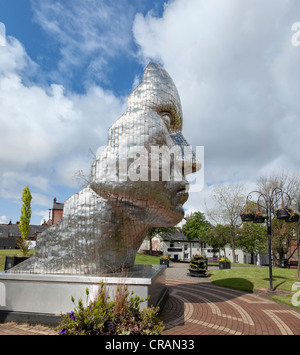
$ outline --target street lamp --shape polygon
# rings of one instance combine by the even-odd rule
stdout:
[[[249,193],[246,199],[246,210],[241,213],[241,218],[243,222],[264,223],[265,219],[267,223],[268,250],[269,256],[269,269],[270,291],[273,291],[272,272],[272,259],[271,236],[271,225],[272,215],[276,215],[278,219],[283,219],[288,222],[293,222],[296,220],[291,218],[291,214],[292,210],[290,208],[291,203],[291,199],[289,195],[280,188],[275,187],[270,194],[263,193],[259,191],[253,191]],[[252,194],[258,194],[257,202],[252,202]],[[253,208],[249,207],[249,204],[251,207],[251,202],[255,204],[258,208],[258,210],[253,211]],[[266,217],[262,215],[261,211],[265,211]]]

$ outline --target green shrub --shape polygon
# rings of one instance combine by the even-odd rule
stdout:
[[[101,282],[97,299],[89,303],[85,308],[81,299],[79,299],[77,307],[72,296],[71,299],[75,306],[75,310],[62,316],[62,320],[57,329],[60,335],[160,335],[165,327],[158,317],[158,308],[150,307],[140,311],[140,303],[146,301],[138,296],[134,296],[133,292],[129,295],[129,291],[125,285],[118,285],[114,300],[110,300],[103,282]],[[89,292],[86,288],[86,296],[89,297]]]

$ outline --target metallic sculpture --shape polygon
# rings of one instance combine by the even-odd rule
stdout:
[[[10,270],[14,273],[24,272],[35,273],[83,274],[108,273],[133,266],[136,253],[150,228],[156,226],[172,226],[180,222],[184,215],[183,204],[188,200],[188,183],[184,175],[194,172],[200,168],[195,156],[182,134],[182,110],[179,96],[173,81],[165,70],[157,64],[149,63],[144,72],[141,84],[128,96],[127,111],[109,128],[107,145],[92,164],[90,184],[80,192],[67,199],[64,204],[63,219],[49,228],[38,237],[35,256]]]

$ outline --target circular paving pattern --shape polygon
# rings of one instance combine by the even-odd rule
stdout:
[[[164,335],[214,335],[218,334],[253,335],[291,335],[295,334],[300,335],[300,311],[263,297],[230,289],[219,287],[212,284],[208,281],[197,282],[190,280],[182,280],[166,279],[166,285],[169,289],[169,298],[162,313],[161,317],[165,325]]]

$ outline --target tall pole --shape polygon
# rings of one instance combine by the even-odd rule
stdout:
[[[298,263],[297,274],[297,278],[300,278],[300,223],[298,223],[297,238],[298,257]],[[299,200],[297,204],[298,206],[298,212],[300,212],[300,202]]]
[[[271,227],[272,213],[274,214],[275,209],[281,201],[282,203],[282,208],[284,208],[283,203],[284,205],[284,196],[287,200],[289,206],[291,203],[291,199],[289,195],[280,188],[277,187],[272,190],[271,194],[265,194],[259,191],[253,191],[247,195],[246,204],[252,199],[252,194],[256,192],[259,196],[256,205],[265,210],[267,215],[267,233],[268,243],[269,265],[269,273],[270,291],[273,291],[272,268],[272,256],[271,233]],[[262,198],[265,202],[265,204],[261,204],[260,201]]]
[[[268,244],[269,262],[269,277],[270,287],[270,291],[273,291],[273,287],[272,272],[272,256],[271,237],[271,216],[269,208],[269,206],[267,206],[268,213],[267,214],[267,230]]]

